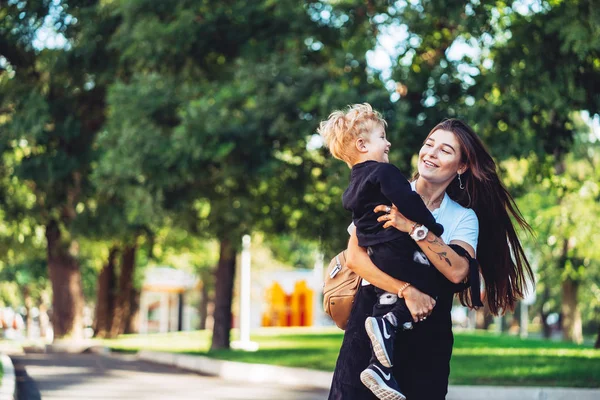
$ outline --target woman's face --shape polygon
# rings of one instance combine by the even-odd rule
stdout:
[[[463,173],[465,170],[464,165],[461,161],[461,151],[459,143],[453,132],[438,129],[428,137],[419,152],[418,165],[418,170],[420,177],[432,184],[448,184],[456,177],[457,173]]]

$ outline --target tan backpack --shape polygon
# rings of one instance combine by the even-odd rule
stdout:
[[[354,300],[360,284],[361,278],[346,266],[346,249],[334,257],[330,262],[324,279],[323,294],[323,305],[325,313],[329,315],[340,329],[345,330],[348,322]]]

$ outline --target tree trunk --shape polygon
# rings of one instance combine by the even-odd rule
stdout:
[[[140,300],[140,293],[141,292],[132,287],[130,295],[130,300],[131,308],[126,322],[125,333],[128,334],[135,333],[139,333],[139,322]]]
[[[542,333],[544,338],[546,339],[550,339],[552,334],[552,330],[551,326],[547,323],[547,319],[549,315],[549,313],[544,313],[542,310],[540,313],[541,317],[542,327]]]
[[[231,241],[227,239],[223,239],[220,243],[220,255],[216,275],[216,286],[213,335],[212,339],[211,350],[226,349],[230,349],[230,332],[232,324],[232,313],[231,311],[236,261],[236,253]]]
[[[208,285],[203,279],[201,291],[201,296],[198,309],[199,315],[199,329],[202,330],[206,329],[206,322],[208,315],[209,294]]]
[[[476,325],[476,329],[482,329],[487,330],[494,321],[494,316],[490,312],[487,302],[484,302],[484,307],[477,310]]]
[[[61,243],[61,233],[57,222],[53,219],[46,228],[48,270],[53,292],[52,305],[52,322],[55,340],[62,338],[83,339],[83,311],[84,301],[80,268],[78,262],[69,252],[68,248]]]
[[[573,279],[568,275],[561,284],[562,290],[561,315],[561,325],[563,333],[563,339],[581,344],[583,340],[582,329],[582,323],[580,310],[578,306],[578,295],[579,281]],[[563,239],[562,253],[559,262],[559,266],[564,270],[567,264],[569,247],[567,238]]]
[[[600,349],[600,327],[599,325],[597,337],[594,347],[597,349]]]
[[[127,322],[132,308],[131,305],[131,292],[133,289],[133,276],[135,264],[136,246],[138,245],[134,244],[125,248],[122,255],[121,270],[119,280],[119,288],[110,335],[112,337],[116,337],[125,332]]]
[[[43,301],[39,306],[39,321],[40,333],[40,337],[45,339],[47,335],[47,331],[49,326],[49,317],[47,311],[47,307],[46,305]]]
[[[577,297],[579,285],[579,282],[568,278],[562,283],[562,292],[563,296],[562,301],[563,331],[563,339],[578,343],[583,343],[581,312],[578,306]]]
[[[101,338],[107,337],[111,331],[111,327],[115,302],[116,286],[115,263],[118,252],[118,248],[114,247],[110,249],[107,263],[103,268],[98,278],[96,313],[95,312],[94,326],[95,336]]]
[[[544,306],[548,300],[550,296],[549,290],[546,284],[542,296],[541,307],[540,312],[543,331],[543,337],[548,340],[551,336],[552,332],[550,325],[547,322],[547,320],[549,313],[544,312]]]
[[[33,339],[33,318],[31,314],[31,309],[33,306],[33,300],[29,289],[26,285],[23,290],[24,304],[26,311],[26,334],[28,339]]]

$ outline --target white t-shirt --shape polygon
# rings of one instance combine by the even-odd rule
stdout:
[[[473,210],[462,206],[453,200],[446,194],[445,194],[439,208],[432,211],[432,214],[437,222],[443,225],[444,231],[441,237],[443,241],[447,244],[454,240],[460,240],[472,246],[475,252],[477,248],[479,229],[478,218]],[[410,183],[413,190],[415,190],[416,180]],[[353,222],[348,228],[349,233],[354,227]],[[362,284],[367,286],[369,283],[363,279]]]
[[[479,226],[477,216],[473,210],[462,206],[453,200],[446,194],[445,194],[439,208],[432,211],[432,214],[438,223],[443,224],[444,231],[441,237],[443,241],[447,244],[454,240],[459,240],[471,245],[476,252],[478,242]],[[415,182],[411,182],[411,186],[415,191]]]

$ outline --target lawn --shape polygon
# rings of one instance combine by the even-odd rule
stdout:
[[[452,360],[450,384],[545,386],[600,387],[600,350],[568,343],[531,339],[522,340],[516,337],[492,334],[487,332],[455,333],[455,343]],[[220,359],[310,368],[329,371],[333,370],[343,334],[338,329],[269,328],[255,331],[251,339],[259,343],[261,349],[255,353],[230,350],[210,352],[210,332],[203,331],[145,335],[124,335],[115,340],[105,340],[106,345],[116,351],[134,352],[143,349],[203,355]]]

